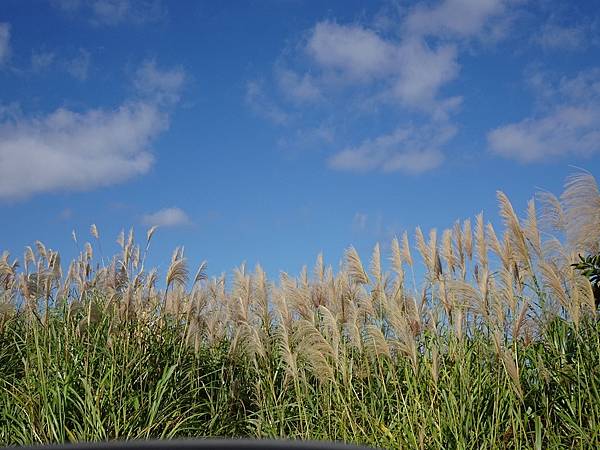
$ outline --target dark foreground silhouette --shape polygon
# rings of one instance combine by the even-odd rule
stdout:
[[[370,447],[360,446],[329,442],[309,441],[274,440],[224,439],[198,439],[196,440],[165,440],[143,441],[116,441],[100,443],[96,442],[92,443],[20,447],[21,450],[125,450],[191,450],[220,449],[235,450],[239,449],[250,450],[266,449],[275,450],[285,450],[289,449],[308,450],[374,450]]]

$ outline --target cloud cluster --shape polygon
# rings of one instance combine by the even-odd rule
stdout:
[[[351,111],[353,107],[377,112],[383,107],[414,118],[410,125],[400,125],[386,133],[368,137],[361,142],[338,150],[328,160],[329,167],[338,170],[362,172],[368,171],[399,172],[415,174],[434,169],[442,163],[444,146],[455,136],[457,129],[452,122],[453,115],[462,103],[461,95],[448,95],[443,91],[460,73],[459,55],[464,44],[473,39],[483,39],[494,23],[506,14],[508,0],[443,0],[434,4],[422,3],[403,10],[403,15],[397,15],[393,27],[387,17],[387,33],[366,23],[340,23],[332,20],[320,21],[308,30],[297,51],[288,52],[286,58],[275,63],[274,76],[279,93],[296,107],[316,108],[320,105],[336,105],[335,111],[330,113],[334,118],[324,117],[335,128],[344,128],[354,118],[342,117],[341,111]],[[256,111],[278,124],[288,125],[292,122],[288,110],[266,95],[257,82],[250,82],[247,91],[247,99]],[[357,92],[361,100],[352,100]]]
[[[564,77],[558,83],[539,82],[535,85],[539,89],[538,94],[544,98],[544,112],[533,117],[501,126],[489,132],[487,137],[490,149],[495,154],[524,163],[536,162],[571,155],[585,157],[600,152],[600,68],[583,71],[572,77]]]
[[[188,216],[182,209],[175,207],[168,208],[165,208],[152,213],[147,214],[142,217],[143,224],[149,226],[172,227],[187,225],[191,223],[191,222]]]
[[[332,22],[321,22],[316,25],[307,43],[306,50],[321,70],[334,71],[336,79],[348,83],[370,83],[383,80],[387,92],[406,105],[419,109],[431,111],[435,110],[435,99],[439,90],[442,86],[456,77],[458,73],[457,50],[454,45],[442,44],[433,48],[423,39],[409,38],[399,41],[387,40],[381,37],[374,31],[358,25],[342,25]]]
[[[80,112],[62,108],[46,114],[28,117],[19,112],[16,108],[0,108],[0,199],[23,199],[39,193],[61,190],[85,190],[117,183],[147,172],[152,166],[154,159],[150,148],[154,139],[169,126],[169,106],[158,100],[165,98],[172,100],[177,99],[185,77],[181,69],[159,70],[154,62],[145,62],[136,75],[135,85],[140,89],[140,98],[127,100],[114,109],[91,109]]]
[[[169,69],[159,68],[154,60],[143,62],[136,72],[133,81],[135,95],[114,108],[92,109],[77,111],[65,108],[35,115],[24,115],[17,104],[0,105],[0,199],[23,199],[39,193],[63,190],[85,190],[117,183],[149,171],[154,161],[151,146],[154,139],[168,128],[170,111],[179,100],[181,90],[187,78],[184,70],[180,67]],[[90,65],[90,53],[80,48],[79,54],[71,59],[58,59],[52,51],[33,52],[31,58],[32,71],[42,71],[55,63],[78,80],[86,80]],[[115,8],[128,13],[137,9],[143,2],[99,0],[83,5],[79,0],[60,0],[54,3],[62,8],[75,11],[86,6],[107,14]],[[6,60],[9,52],[10,24],[0,23],[0,64]],[[119,18],[125,13],[119,12]]]

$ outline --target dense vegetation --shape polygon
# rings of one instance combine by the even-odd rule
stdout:
[[[415,253],[406,234],[391,243],[390,272],[384,272],[379,245],[374,249],[367,272],[354,248],[348,249],[342,269],[337,274],[318,257],[311,275],[305,269],[297,278],[283,273],[277,283],[270,282],[260,267],[250,274],[243,265],[234,271],[231,288],[224,277],[207,279],[203,262],[191,281],[182,249],[174,252],[162,291],[156,288],[157,272],[143,267],[154,229],[149,230],[144,248],[135,244],[133,234],[118,236],[122,252],[109,261],[94,259],[94,246],[89,244],[63,275],[59,254],[40,243],[26,250],[22,265],[5,253],[0,260],[0,444],[18,444],[123,439],[217,436],[337,440],[387,448],[594,448],[600,444],[600,330],[588,268],[578,267],[600,251],[600,193],[591,174],[582,173],[570,178],[560,199],[546,192],[529,203],[525,220],[519,220],[505,194],[498,195],[505,230],[501,236],[478,214],[472,227],[469,219],[438,235],[433,229],[427,237],[417,228],[414,245],[426,268],[426,277],[418,284],[414,276]],[[98,241],[98,230],[92,225],[91,234]]]

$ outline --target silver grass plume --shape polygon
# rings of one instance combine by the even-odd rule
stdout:
[[[458,263],[454,254],[452,242],[452,230],[447,229],[442,232],[442,243],[440,252],[447,265],[449,272],[454,273],[456,267]]]
[[[573,249],[577,252],[587,252],[595,254],[600,252],[600,193],[595,178],[588,172],[581,172],[568,178],[561,198],[563,205],[565,218],[568,225],[567,230],[567,238]]]
[[[540,233],[538,227],[537,216],[535,204],[534,199],[530,199],[528,203],[528,210],[527,217],[524,229],[524,232],[533,249],[535,253],[538,258],[542,256],[542,246]]]
[[[362,263],[358,254],[354,247],[351,246],[350,248],[346,250],[346,269],[352,281],[358,284],[369,284],[369,279],[367,274],[363,267]]]
[[[319,282],[323,282],[325,274],[324,269],[323,254],[320,252],[317,256],[317,257],[313,272],[315,279]]]
[[[563,208],[559,199],[554,194],[544,191],[536,193],[536,198],[541,206],[540,225],[550,230],[565,232],[567,225],[567,220]]]
[[[471,223],[470,219],[466,219],[463,223],[463,227],[462,234],[465,252],[470,261],[472,258],[473,253],[472,232]]]
[[[171,286],[175,285],[184,287],[187,282],[188,278],[188,270],[186,261],[180,253],[180,248],[178,248],[173,252],[171,263],[167,271],[166,278],[165,301],[166,303],[167,292]]]
[[[497,195],[500,207],[500,214],[509,233],[512,248],[515,250],[518,257],[518,261],[524,265],[529,269],[531,268],[531,261],[528,247],[526,241],[525,235],[520,225],[518,218],[514,211],[513,207],[508,198],[503,192],[497,190]]]
[[[402,237],[402,258],[408,265],[412,267],[413,265],[413,261],[412,256],[410,251],[410,247],[408,239],[408,233],[404,230]]]
[[[397,274],[397,289],[401,289],[404,283],[404,272],[402,264],[402,254],[399,243],[397,238],[395,237],[392,241],[391,247],[392,251],[391,259],[393,271]]]
[[[476,216],[475,238],[477,251],[478,260],[482,267],[488,267],[488,257],[487,244],[485,236],[485,230],[484,226],[483,213],[481,213]]]
[[[427,245],[421,228],[417,225],[415,232],[416,246],[426,266],[427,270],[429,274],[433,274],[435,269],[434,266],[434,261],[429,252],[428,246]]]

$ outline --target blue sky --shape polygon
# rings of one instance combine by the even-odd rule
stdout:
[[[336,267],[347,247],[353,244],[365,258],[378,240],[386,251],[393,236],[416,227],[444,229],[483,210],[485,218],[498,226],[496,190],[507,192],[518,212],[524,214],[527,200],[540,188],[559,194],[574,165],[600,174],[600,6],[596,1],[458,0],[374,2],[277,0],[216,2],[140,0],[3,0],[0,6],[0,249],[17,256],[37,240],[61,251],[65,260],[77,252],[70,233],[75,229],[80,241],[90,240],[89,226],[96,223],[106,255],[117,251],[115,240],[121,228],[133,227],[141,241],[149,225],[158,224],[149,261],[164,270],[175,247],[182,244],[192,267],[206,258],[211,276],[230,271],[244,260],[252,267],[258,262],[274,277],[281,270],[296,273],[323,251],[326,263]]]

